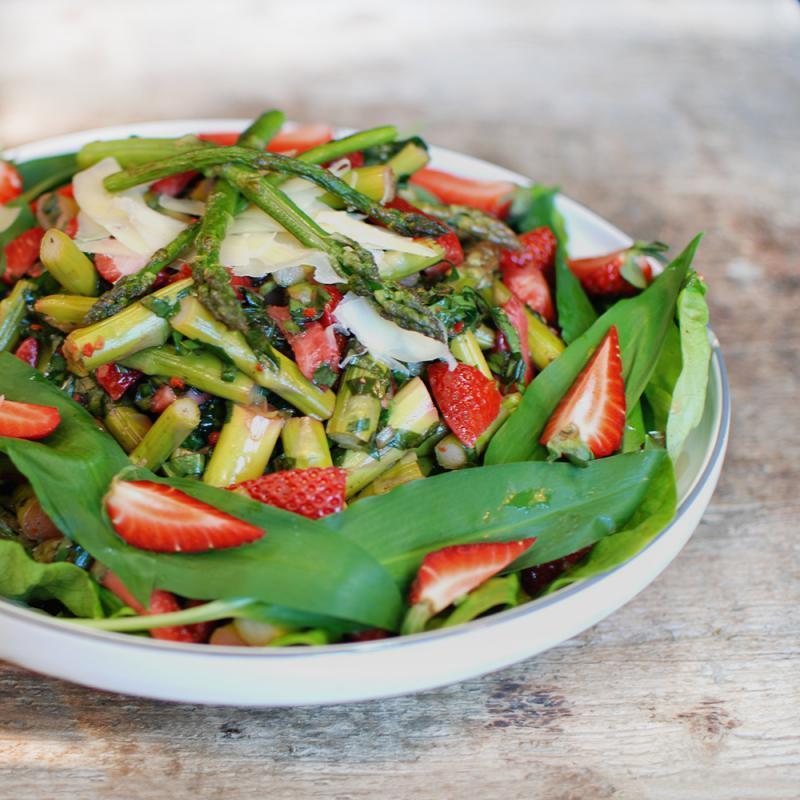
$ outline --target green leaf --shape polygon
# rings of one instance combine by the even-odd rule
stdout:
[[[58,600],[71,612],[77,616],[95,618],[104,617],[99,587],[86,570],[68,562],[60,562],[45,564],[33,560],[19,543],[0,539],[0,596],[28,603],[34,603],[49,600]]]
[[[641,402],[640,400],[627,414],[622,446],[622,452],[633,452],[640,449],[645,442],[646,434]]]
[[[321,520],[323,525],[361,546],[386,567],[401,585],[409,582],[427,553],[449,545],[489,541],[506,541],[532,536],[539,537],[531,549],[513,564],[515,569],[550,561],[577,551],[622,528],[639,504],[657,467],[667,457],[664,450],[651,450],[600,459],[581,469],[566,463],[526,462],[452,472],[399,486],[386,495],[363,499],[343,513]]]
[[[606,572],[623,563],[635,555],[669,524],[676,512],[677,498],[674,470],[670,459],[664,458],[653,477],[649,489],[638,509],[621,531],[605,538],[597,543],[587,557],[573,567],[564,575],[556,579],[547,589],[548,593]]]
[[[677,324],[672,324],[668,329],[657,365],[645,389],[645,396],[651,412],[650,429],[661,433],[665,440],[667,422],[672,402],[672,394],[681,371],[681,341],[680,332]]]
[[[597,320],[597,314],[580,281],[569,268],[560,247],[557,253],[555,270],[556,278],[556,304],[559,324],[563,340],[568,344],[574,341],[587,330]]]
[[[707,329],[709,313],[705,296],[707,288],[697,274],[692,272],[677,300],[677,316],[680,329],[680,341],[682,361],[681,371],[674,388],[666,429],[667,448],[673,461],[677,460],[691,430],[699,424],[703,414],[708,383],[711,352]]]
[[[43,507],[56,525],[115,573],[144,602],[154,587],[163,588],[194,599],[246,597],[303,611],[349,620],[363,625],[391,629],[397,627],[403,606],[399,591],[387,572],[359,546],[315,522],[188,479],[163,480],[143,471],[132,472],[127,456],[84,409],[19,360],[7,354],[0,355],[0,393],[11,399],[58,407],[63,420],[55,433],[41,442],[0,438],[0,448],[29,480]],[[262,540],[242,547],[199,554],[158,554],[132,548],[119,539],[102,510],[104,496],[114,476],[127,467],[127,474],[167,483],[268,531]]]
[[[637,403],[654,369],[673,316],[677,297],[699,243],[699,235],[689,245],[644,292],[634,297],[617,302],[530,383],[519,407],[492,439],[485,456],[485,464],[498,464],[546,457],[538,440],[549,418],[611,326],[616,326],[620,343],[626,389],[626,404],[629,409]]]

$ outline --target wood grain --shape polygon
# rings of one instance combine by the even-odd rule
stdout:
[[[9,144],[83,127],[159,117],[249,115],[274,104],[295,118],[360,126],[392,121],[420,128],[434,142],[481,156],[553,183],[635,235],[683,244],[699,228],[706,231],[700,258],[733,386],[734,412],[730,452],[716,496],[695,536],[672,566],[634,602],[581,636],[513,668],[449,688],[392,700],[321,709],[254,710],[172,705],[96,693],[0,664],[0,797],[18,800],[60,798],[374,798],[479,798],[785,800],[800,797],[800,557],[797,530],[800,472],[800,224],[796,213],[800,158],[800,72],[797,6],[787,0],[658,3],[644,0],[558,4],[511,2],[373,4],[365,2],[284,4],[230,0],[227,4],[131,2],[5,0],[0,6],[0,140]],[[206,32],[213,31],[222,45],[209,49]]]

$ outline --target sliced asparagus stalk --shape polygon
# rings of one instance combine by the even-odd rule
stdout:
[[[354,168],[342,176],[342,180],[358,191],[375,201],[386,204],[394,198],[396,190],[396,180],[392,169],[384,164]],[[327,192],[321,196],[320,200],[335,209],[341,209],[347,206],[339,195]]]
[[[196,352],[180,354],[171,346],[162,346],[145,349],[120,361],[124,366],[132,368],[149,375],[155,375],[180,379],[202,391],[239,403],[245,404],[254,403],[260,393],[253,380],[238,370],[227,367],[219,358],[208,352]]]
[[[390,383],[390,373],[387,367],[375,360],[367,353],[353,357],[346,370],[340,385],[334,412],[327,424],[327,434],[335,442],[344,448],[367,449],[371,444],[377,430],[382,408],[382,401],[388,391]]]
[[[130,454],[138,447],[153,424],[148,416],[130,407],[124,406],[115,406],[109,410],[103,420],[107,429],[125,451]]]
[[[164,344],[169,336],[170,326],[167,320],[145,306],[145,302],[152,306],[155,301],[168,305],[175,302],[189,291],[192,282],[190,278],[162,287],[143,301],[137,302],[108,318],[88,326],[74,330],[67,337],[64,343],[64,351],[71,368],[81,374],[107,363],[123,359],[141,350]]]
[[[426,148],[416,141],[412,139],[407,142],[395,155],[388,159],[387,164],[399,179],[404,179],[416,172],[428,164],[430,160],[429,154]]]
[[[65,232],[52,228],[45,233],[40,245],[40,258],[43,264],[51,274],[69,293],[86,296],[94,296],[98,294],[99,277],[92,261],[83,253]]]
[[[54,294],[37,299],[34,304],[34,310],[46,319],[48,323],[63,330],[70,330],[82,323],[89,311],[95,303],[95,298],[78,295]]]
[[[482,350],[488,350],[494,348],[497,342],[496,332],[486,324],[482,323],[475,328],[474,335],[476,340]]]
[[[491,380],[495,379],[484,356],[477,338],[474,332],[470,330],[466,331],[452,338],[450,342],[450,350],[458,361],[472,366],[476,368],[485,376]]]
[[[25,280],[18,280],[11,291],[0,303],[0,352],[11,350],[18,341],[20,334],[20,327],[27,311],[27,302],[35,287],[32,282]]]
[[[420,469],[417,456],[414,452],[408,452],[396,463],[359,493],[355,499],[359,500],[371,496],[381,495],[387,493],[396,487],[406,483],[426,477]]]
[[[406,383],[395,395],[389,404],[385,427],[376,435],[375,444],[380,450],[388,446],[404,449],[418,446],[439,422],[439,414],[422,379],[416,376]]]
[[[236,367],[255,381],[258,385],[268,389],[296,407],[303,413],[321,419],[328,419],[333,412],[337,396],[329,390],[318,387],[303,376],[295,362],[277,351],[274,352],[275,366],[260,363],[241,333],[227,328],[220,322],[194,297],[188,297],[182,300],[178,311],[168,322],[174,329],[191,339],[219,348],[229,357]]]
[[[239,482],[258,477],[264,472],[284,424],[283,417],[255,406],[236,405],[232,407],[230,419],[224,424],[210,460],[203,476],[203,482],[212,486],[227,487]]]
[[[284,455],[288,463],[292,468],[329,467],[333,465],[324,426],[320,421],[311,417],[290,417],[285,423],[281,433]]]
[[[180,138],[133,137],[119,140],[110,140],[91,142],[83,146],[77,154],[78,168],[84,169],[108,157],[114,157],[122,167],[126,168],[149,163],[169,157],[183,151],[194,150],[204,147],[213,148],[214,144],[210,142],[204,142],[191,134]]]
[[[182,398],[175,401],[163,411],[139,444],[130,454],[130,459],[134,464],[154,471],[160,467],[185,440],[200,423],[200,412],[196,403],[188,398]]]
[[[405,451],[391,447],[386,447],[374,455],[352,450],[346,452],[342,465],[348,472],[346,480],[346,497],[349,498],[358,493],[382,475],[405,455]],[[354,457],[348,458],[352,453]]]

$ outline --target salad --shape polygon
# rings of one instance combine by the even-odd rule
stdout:
[[[0,596],[79,626],[184,642],[262,647],[355,642],[450,627],[533,599],[605,571],[633,556],[676,514],[675,462],[704,409],[710,353],[704,280],[691,268],[699,237],[669,262],[659,242],[573,260],[553,187],[473,180],[431,168],[427,144],[388,125],[337,138],[326,125],[285,128],[283,114],[270,110],[241,133],[96,141],[72,153],[20,163],[0,162]]]

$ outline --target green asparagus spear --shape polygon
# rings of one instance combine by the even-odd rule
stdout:
[[[258,407],[235,404],[232,409],[230,418],[224,425],[203,477],[203,482],[212,486],[227,487],[239,482],[259,477],[265,470],[284,424],[283,418],[276,414],[265,411]]]
[[[489,241],[504,248],[516,250],[520,247],[519,241],[513,230],[500,220],[491,215],[476,209],[465,206],[453,205],[441,205],[415,200],[414,205],[422,211],[441,220],[454,230],[460,239],[475,239]]]
[[[484,356],[479,343],[473,331],[467,329],[465,332],[452,338],[450,342],[450,350],[458,361],[476,367],[484,375],[491,380],[495,379]]]
[[[104,419],[104,423],[107,429],[125,451],[130,454],[142,441],[152,426],[152,422],[148,416],[135,410],[134,408],[125,406],[115,406],[109,410]]]
[[[389,125],[365,130],[331,141],[308,150],[298,156],[298,160],[311,164],[317,164],[328,163],[351,153],[363,150],[370,147],[394,141],[398,135],[395,126]]]
[[[214,144],[210,142],[204,142],[191,134],[180,138],[131,137],[124,139],[91,142],[83,146],[77,154],[78,168],[84,169],[108,157],[113,157],[125,168],[148,163],[169,157],[180,152],[204,147],[213,148]]]
[[[148,308],[139,301],[108,318],[88,326],[74,330],[66,338],[63,349],[72,370],[80,374],[112,361],[121,360],[141,350],[164,344],[169,336],[170,326],[166,319]],[[155,301],[168,306],[187,293],[193,283],[190,278],[162,287],[145,300],[152,306]]]
[[[235,164],[253,171],[258,170],[271,171],[302,177],[315,183],[327,191],[340,197],[348,208],[353,208],[401,235],[438,237],[447,233],[448,229],[436,220],[424,215],[386,208],[355,189],[329,171],[319,166],[278,154],[258,152],[245,147],[236,146],[224,148],[204,148],[179,154],[163,160],[120,171],[106,178],[103,183],[108,191],[118,192],[177,173],[189,170],[206,170],[228,164]]]
[[[175,401],[163,411],[139,444],[130,454],[130,459],[134,464],[154,471],[160,467],[200,423],[200,412],[196,403],[189,398],[182,398]]]
[[[389,389],[390,373],[386,366],[375,361],[368,353],[354,356],[345,370],[338,393],[335,410],[327,424],[327,434],[335,442],[344,448],[368,449],[371,445],[377,429],[382,409],[382,400]]]
[[[27,303],[35,284],[26,280],[19,280],[8,295],[0,303],[0,352],[11,350],[19,339],[20,327],[27,310]]]
[[[149,375],[178,378],[204,392],[239,403],[248,404],[255,401],[259,393],[253,380],[238,370],[226,367],[220,359],[208,352],[195,352],[180,354],[172,346],[162,346],[145,349],[129,356],[121,361],[124,366],[132,368]]]
[[[333,465],[324,427],[319,420],[309,417],[291,417],[286,420],[281,435],[285,458],[291,468],[328,467]]]
[[[146,265],[137,273],[122,277],[93,304],[86,315],[86,322],[91,323],[105,319],[117,313],[137,299],[144,296],[151,289],[159,273],[176,260],[192,245],[200,225],[195,223],[182,231],[174,240],[155,252]]]
[[[95,296],[98,291],[98,275],[93,263],[77,246],[67,234],[60,230],[53,228],[46,232],[41,242],[40,259],[49,272],[69,293],[87,296]]]
[[[327,419],[333,413],[336,397],[330,390],[320,388],[305,378],[295,363],[278,351],[274,353],[275,365],[260,363],[241,333],[228,329],[220,322],[194,297],[186,297],[181,303],[178,312],[170,318],[169,323],[176,330],[189,338],[221,349],[239,369],[255,381],[258,385],[268,389],[296,407],[303,413],[321,419]]]
[[[63,330],[70,330],[82,323],[87,313],[95,303],[95,298],[77,295],[54,294],[37,299],[34,304],[34,311],[47,319],[48,323]]]

